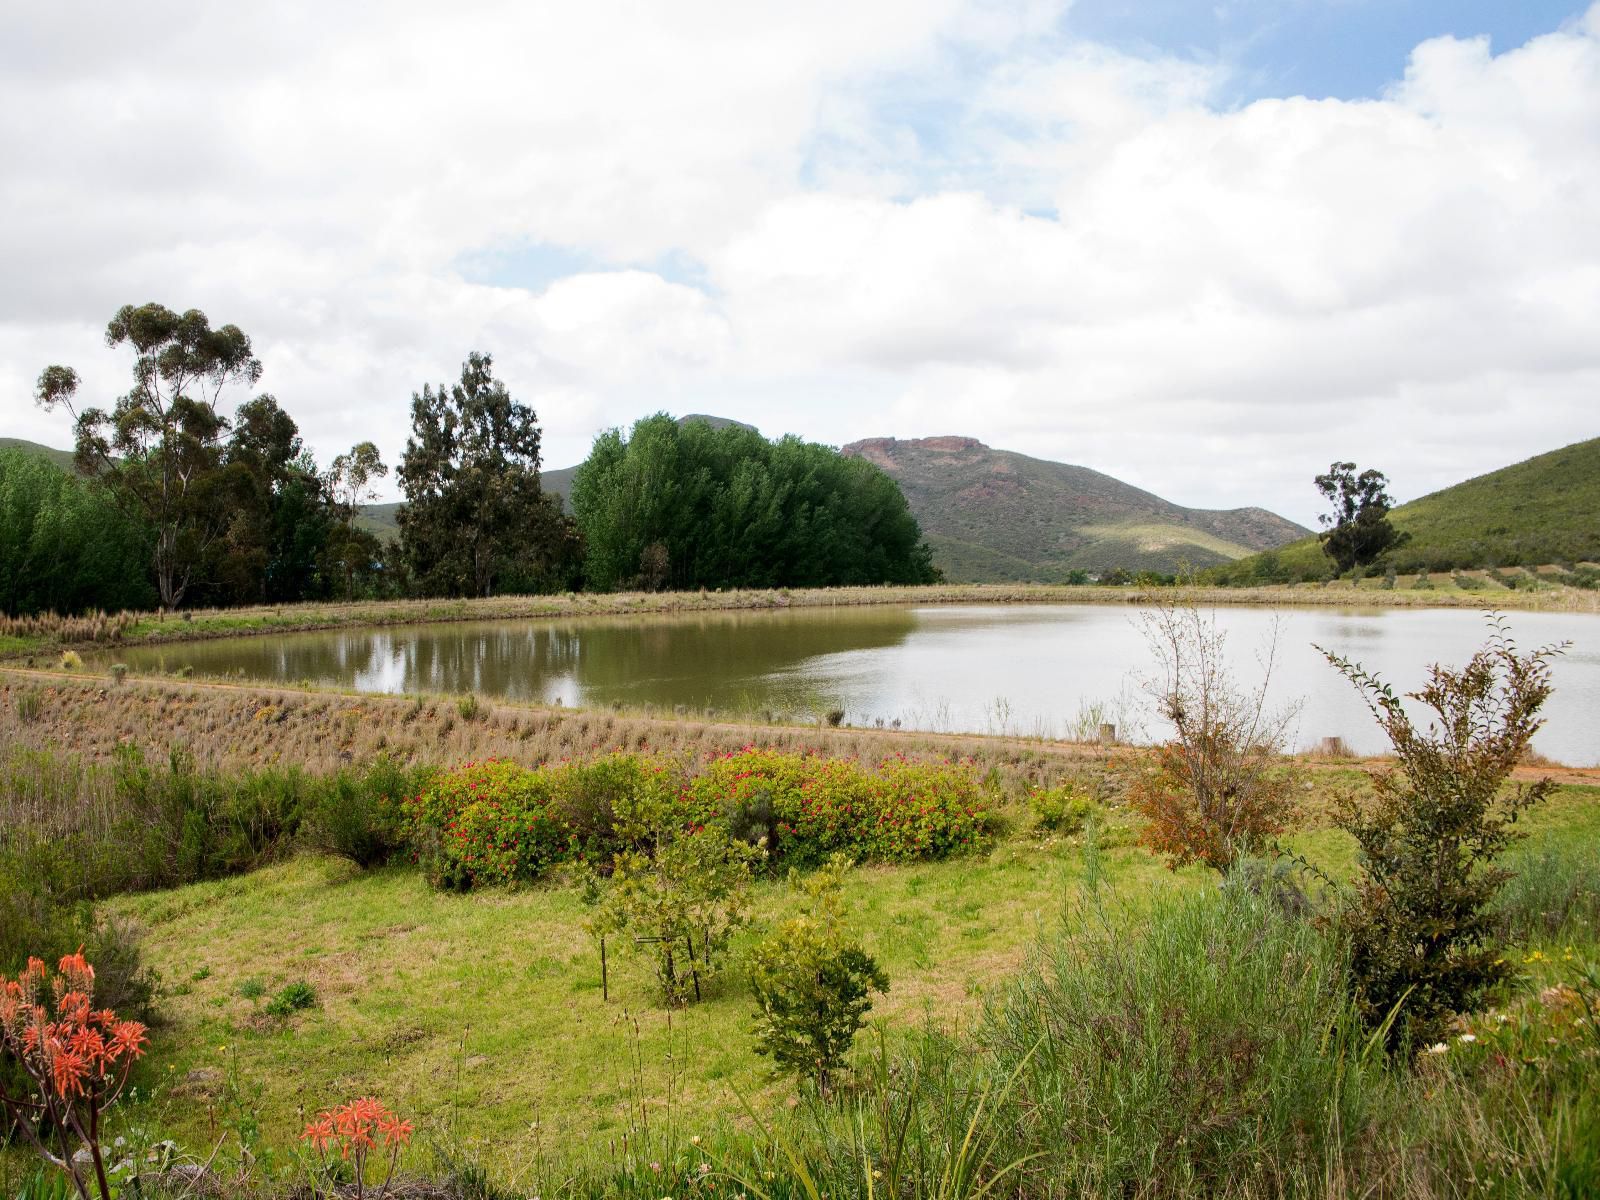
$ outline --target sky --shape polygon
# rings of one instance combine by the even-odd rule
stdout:
[[[597,432],[657,411],[713,413],[834,445],[872,436],[972,435],[996,447],[1093,467],[1192,507],[1261,505],[1311,525],[1321,504],[1311,479],[1337,458],[1384,470],[1401,501],[1600,431],[1600,5],[1514,0],[711,0],[454,3],[6,3],[0,22],[0,433],[67,447],[71,419],[33,404],[38,372],[56,362],[80,371],[83,401],[106,405],[128,387],[130,357],[103,344],[105,323],[122,304],[155,301],[243,328],[265,366],[259,388],[278,397],[321,462],[367,438],[398,463],[414,390],[452,380],[475,349],[540,417],[547,467],[580,462]]]

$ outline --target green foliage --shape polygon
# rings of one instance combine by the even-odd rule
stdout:
[[[619,851],[649,852],[659,841],[710,828],[751,845],[762,843],[775,860],[816,865],[837,852],[866,862],[935,859],[980,848],[987,842],[991,818],[987,798],[969,765],[889,759],[870,769],[850,760],[749,748],[711,757],[696,774],[680,758],[619,752],[589,761],[529,769],[501,759],[471,764],[437,777],[404,804],[404,835],[436,886],[464,889],[483,884],[532,882],[557,863],[606,860]]]
[[[1384,556],[1385,563],[1402,574],[1565,562],[1576,564],[1600,561],[1600,528],[1593,516],[1600,508],[1600,437],[1559,449],[1466,481],[1394,508],[1388,518],[1408,540]],[[1315,580],[1327,561],[1317,539],[1308,538],[1277,550],[1283,575],[1292,580]],[[1252,583],[1261,555],[1205,572],[1206,581],[1238,585]]]
[[[886,992],[889,979],[849,929],[842,884],[850,863],[837,855],[822,868],[803,879],[791,871],[790,886],[799,907],[798,915],[783,922],[750,952],[747,964],[752,992],[758,1006],[754,1028],[758,1053],[771,1056],[780,1072],[813,1078],[823,1094],[845,1061],[871,1004],[871,991]]]
[[[1370,1053],[1347,994],[1345,967],[1335,945],[1265,900],[1232,886],[1156,901],[1122,915],[1094,905],[1079,911],[995,997],[975,1026],[960,1037],[930,1028],[898,1059],[883,1050],[843,1103],[803,1105],[771,1135],[782,1139],[785,1174],[807,1180],[802,1195],[963,1196],[1327,1196],[1326,1180],[1346,1178],[1388,1117],[1383,1055]]]
[[[1318,517],[1325,530],[1320,536],[1325,552],[1341,574],[1375,561],[1388,550],[1405,539],[1387,517],[1394,503],[1386,492],[1387,481],[1382,472],[1369,469],[1356,476],[1354,462],[1334,462],[1326,474],[1315,477],[1316,486],[1333,506],[1332,512]]]
[[[939,858],[979,849],[987,840],[991,815],[979,782],[968,764],[925,763],[892,756],[871,769],[852,761],[753,748],[714,757],[688,787],[694,811],[715,814],[758,795],[765,798],[775,818],[777,838],[772,847],[776,858],[801,865],[821,863],[836,853],[854,860],[889,862]]]
[[[1031,789],[1028,797],[1029,803],[1039,827],[1052,832],[1069,835],[1079,833],[1097,809],[1095,801],[1070,782],[1052,787]]]
[[[124,516],[105,491],[25,450],[0,450],[0,611],[12,616],[46,613],[76,614],[94,609],[149,607],[156,595],[148,580],[149,532],[140,522]]]
[[[435,887],[463,890],[482,883],[521,883],[537,880],[551,864],[573,857],[577,847],[565,820],[552,805],[554,773],[528,770],[505,760],[488,760],[439,775],[405,804],[406,834]]]
[[[620,938],[623,946],[650,957],[665,1003],[676,1006],[702,997],[702,989],[720,971],[732,933],[746,923],[752,870],[764,857],[764,850],[731,838],[718,828],[676,834],[659,843],[651,856],[631,849],[616,854],[590,927],[597,937]]]
[[[431,772],[406,768],[386,757],[380,757],[363,772],[341,772],[321,781],[312,790],[303,814],[303,832],[308,843],[324,852],[340,857],[364,869],[387,865],[405,845],[403,803],[429,779]]]
[[[109,489],[119,507],[149,525],[153,536],[152,567],[161,604],[176,608],[232,518],[232,507],[226,502],[223,470],[223,439],[229,423],[216,409],[222,392],[229,385],[252,387],[262,374],[248,337],[233,324],[213,330],[205,314],[193,309],[181,314],[154,303],[122,307],[107,326],[106,341],[112,347],[127,345],[135,352],[132,389],[116,401],[112,411],[75,407],[79,378],[69,367],[49,366],[40,375],[35,399],[46,408],[65,407],[75,417],[77,467]]]
[[[287,1018],[296,1012],[311,1008],[316,1004],[316,994],[314,989],[307,981],[299,980],[287,984],[265,1005],[265,1011],[270,1017]]]
[[[1357,687],[1392,745],[1399,767],[1373,775],[1375,799],[1366,805],[1348,798],[1337,813],[1338,824],[1358,842],[1361,875],[1341,921],[1351,946],[1353,972],[1363,1016],[1375,1028],[1397,1013],[1390,1028],[1391,1045],[1422,1045],[1439,1039],[1452,1015],[1466,1011],[1509,973],[1493,942],[1493,901],[1510,874],[1495,861],[1514,839],[1516,817],[1555,790],[1550,779],[1506,790],[1505,784],[1542,722],[1538,714],[1551,691],[1550,663],[1560,646],[1520,654],[1501,619],[1492,617],[1489,641],[1459,670],[1433,665],[1426,686],[1409,696],[1432,714],[1431,726],[1419,729],[1393,688],[1357,664],[1324,650],[1327,659]]]
[[[567,585],[576,553],[576,531],[561,513],[559,501],[539,489],[540,432],[534,410],[514,400],[492,373],[492,357],[474,352],[463,365],[459,384],[428,386],[412,397],[412,431],[398,473],[408,501],[399,514],[402,552],[423,594],[487,596],[504,590],[559,590]]]
[[[618,429],[601,435],[573,479],[571,501],[585,542],[587,583],[598,590],[669,585],[674,589],[927,583],[935,579],[927,546],[898,486],[875,465],[790,436],[772,443],[746,427],[691,420],[680,422],[660,413],[637,422],[626,440]]]
[[[1578,941],[1600,943],[1600,862],[1591,843],[1548,845],[1532,853],[1520,845],[1499,862],[1510,875],[1489,907],[1495,938],[1503,944],[1516,945]]]

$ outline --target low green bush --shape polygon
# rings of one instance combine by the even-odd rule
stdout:
[[[386,865],[405,847],[405,819],[402,806],[407,798],[424,788],[433,775],[430,770],[404,767],[387,757],[378,758],[363,771],[343,771],[313,784],[303,818],[305,840],[316,848],[366,869]]]
[[[893,756],[870,768],[851,760],[751,748],[715,757],[687,789],[699,802],[692,809],[714,815],[758,797],[771,806],[777,838],[772,848],[775,859],[803,865],[820,863],[837,853],[856,861],[900,862],[941,858],[983,847],[990,837],[994,818],[980,782],[969,763],[921,762]]]
[[[1029,795],[1029,803],[1039,827],[1052,832],[1070,835],[1080,832],[1097,808],[1095,801],[1070,783],[1048,788],[1034,788]]]

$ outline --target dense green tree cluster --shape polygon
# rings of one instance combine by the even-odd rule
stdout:
[[[873,464],[791,436],[771,442],[749,428],[694,420],[681,423],[662,413],[636,422],[626,439],[619,429],[600,435],[573,481],[572,503],[586,546],[585,569],[588,585],[600,591],[631,587],[710,588],[928,583],[936,579],[928,548],[897,484]]]
[[[353,524],[360,500],[369,498],[368,482],[386,472],[372,443],[361,443],[323,474],[303,445],[296,424],[269,394],[247,398],[228,419],[220,407],[227,390],[253,387],[262,372],[247,336],[232,324],[213,330],[204,313],[150,305],[123,307],[106,328],[107,345],[133,349],[132,388],[107,410],[77,405],[79,377],[70,367],[50,366],[40,376],[36,397],[45,408],[65,407],[75,419],[77,475],[40,473],[38,458],[8,465],[0,605],[11,614],[206,602],[217,605],[323,599],[371,594],[384,583],[379,542]]]
[[[101,490],[41,457],[19,449],[0,450],[0,610],[11,616],[49,611],[72,613],[92,608],[142,608],[154,602],[155,592],[147,577],[150,552],[148,528],[122,514]]]

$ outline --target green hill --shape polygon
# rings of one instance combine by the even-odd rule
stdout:
[[[74,455],[72,451],[55,449],[28,440],[8,437],[0,437],[0,450],[13,449],[39,454],[67,471],[75,470]]]
[[[1185,565],[1200,567],[1224,563],[1290,542],[1306,532],[1302,527],[1258,507],[1219,511],[1188,509],[1091,469],[993,449],[970,437],[912,439],[874,438],[842,447],[844,453],[863,457],[885,469],[900,485],[934,552],[935,562],[952,582],[1057,581],[1075,570],[1099,572],[1114,568],[1172,572]]]
[[[1600,561],[1600,437],[1543,454],[1422,497],[1394,509],[1390,520],[1409,537],[1380,564],[1402,574],[1545,564]],[[1212,574],[1219,583],[1324,578],[1330,565],[1314,535],[1272,553],[1243,559]]]

